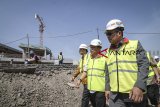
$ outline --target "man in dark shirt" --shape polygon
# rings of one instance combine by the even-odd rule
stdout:
[[[39,58],[38,57],[35,53],[31,51],[30,54],[30,59],[28,59],[28,63],[31,64],[37,64],[39,62]]]

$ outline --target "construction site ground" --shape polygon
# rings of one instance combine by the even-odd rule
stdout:
[[[16,69],[17,67],[15,68],[15,72],[13,66],[11,70],[11,68],[6,66],[6,68],[4,67],[0,69],[0,107],[80,107],[81,103],[81,99],[83,87],[82,84],[79,89],[74,88],[67,85],[68,81],[69,83],[71,78],[71,73],[73,72],[74,68],[63,69],[63,65],[62,67],[58,67],[54,70],[53,68],[49,69],[42,67],[36,67],[39,69],[34,72],[28,73],[24,72],[20,72],[20,71],[24,71],[26,70]]]

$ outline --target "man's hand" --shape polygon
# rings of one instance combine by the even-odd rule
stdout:
[[[107,103],[109,101],[110,91],[105,91],[105,95]]]
[[[77,84],[77,88],[79,88],[80,85],[82,80],[80,79],[78,79],[76,86]]]
[[[156,76],[156,84],[160,85],[160,75],[158,73]]]
[[[71,79],[71,82],[74,82],[75,78],[74,75]]]
[[[136,87],[133,87],[133,88],[129,94],[129,100],[130,98],[133,102],[137,103],[140,103],[143,99],[143,92],[140,88]]]

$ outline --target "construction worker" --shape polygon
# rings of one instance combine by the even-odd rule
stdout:
[[[72,81],[76,80],[75,79],[78,75],[83,73],[84,69],[83,68],[86,63],[87,57],[88,59],[88,53],[87,55],[88,49],[87,51],[88,46],[85,44],[81,44],[79,47],[79,52],[81,56],[80,63],[76,70],[73,74],[73,76],[71,80]],[[87,88],[87,78],[85,78],[82,80],[83,88],[84,86],[83,91],[82,100],[81,107],[88,107],[89,105],[89,98],[90,100],[89,95],[89,90]]]
[[[146,81],[149,70],[149,62],[145,51],[138,40],[127,40],[129,39],[123,37],[124,26],[121,20],[115,19],[113,19],[107,23],[105,33],[111,45],[107,51],[106,56],[108,56],[108,58],[106,58],[107,65],[106,72],[106,91],[105,96],[106,94],[106,99],[109,100],[109,107],[146,107],[146,102],[147,100],[145,92],[146,92]]]
[[[157,63],[158,68],[160,69],[160,64],[159,57],[158,56],[154,56],[154,58]]]
[[[28,59],[28,64],[35,64],[39,63],[39,59],[37,55],[32,51],[30,53],[30,59]]]
[[[160,82],[160,78],[159,73],[156,62],[148,52],[147,51],[147,56],[150,62],[149,72],[147,82],[147,96],[151,105],[154,105],[156,107],[160,107],[160,103],[158,106],[159,96],[159,90],[158,85]]]
[[[159,70],[159,75],[160,73],[160,63],[159,58],[160,57],[156,56],[154,58],[157,63],[157,66]],[[159,86],[159,105],[160,103],[160,84]]]
[[[10,62],[11,66],[13,63],[14,59],[11,59]]]
[[[63,56],[61,51],[58,56],[59,64],[59,65],[63,64]]]
[[[84,71],[77,83],[78,87],[79,86],[83,79],[87,77],[87,87],[90,93],[90,100],[93,107],[104,107],[106,106],[105,91],[105,75],[106,63],[106,59],[97,53],[101,52],[100,51],[102,47],[102,44],[100,40],[96,39],[95,39],[91,41],[90,46],[90,52],[91,52],[84,68]]]
[[[159,61],[159,57],[158,56],[154,56],[155,61],[158,63]]]

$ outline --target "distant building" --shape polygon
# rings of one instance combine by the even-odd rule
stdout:
[[[160,56],[160,51],[158,50],[155,51],[155,50],[150,51],[152,50],[147,51],[153,56],[156,56],[154,55]]]
[[[4,44],[0,43],[0,57],[14,58],[22,58],[22,51],[19,50],[11,47]]]
[[[14,61],[14,64],[19,63],[23,63],[24,61],[24,59],[22,59],[22,51],[19,50],[14,48],[1,43],[0,44],[0,63],[8,63],[13,64]]]

